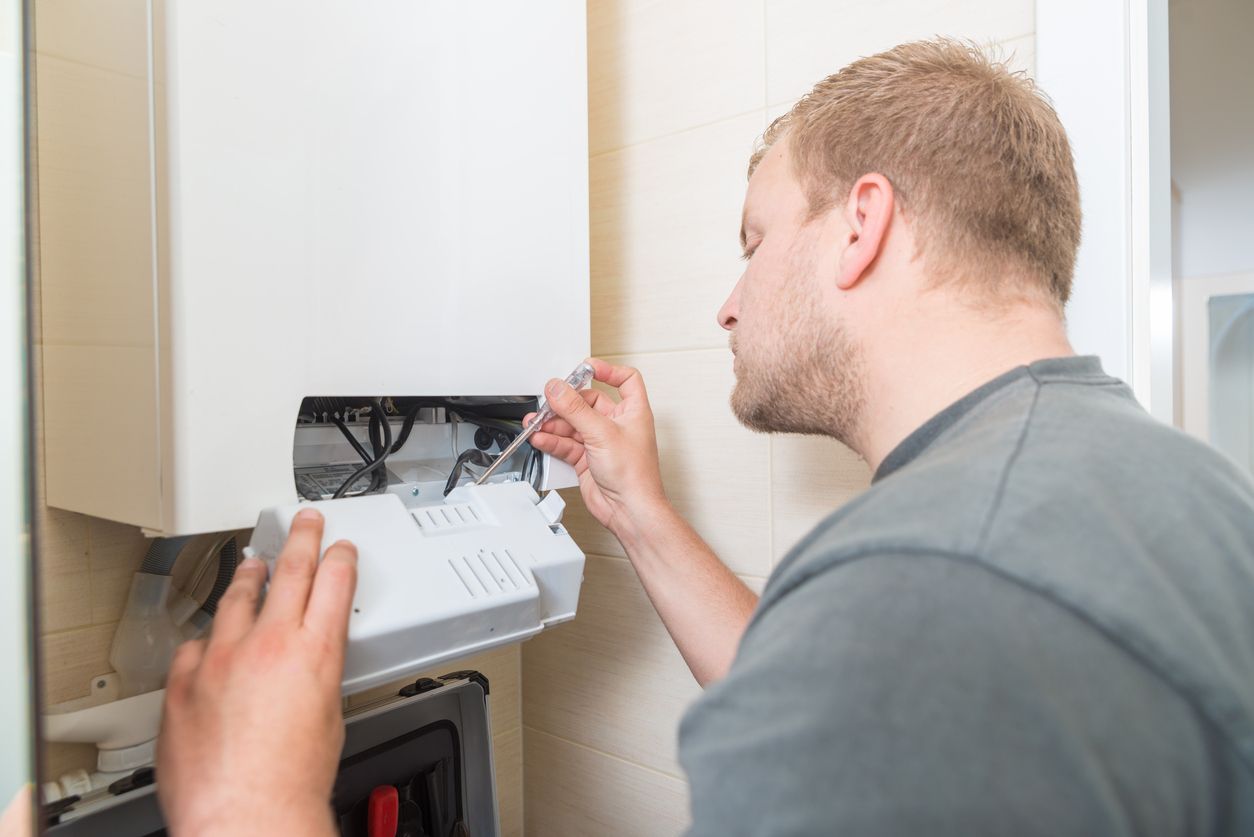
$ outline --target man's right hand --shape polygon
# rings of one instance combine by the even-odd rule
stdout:
[[[642,377],[637,370],[590,358],[596,380],[618,390],[618,402],[601,390],[575,391],[562,380],[549,381],[545,395],[556,416],[530,438],[534,448],[566,461],[576,469],[584,502],[591,514],[618,538],[656,609],[699,683],[704,685],[725,675],[758,598],[717,557],[702,539],[671,507],[662,488],[654,422]]]
[[[532,446],[567,462],[575,468],[586,507],[595,518],[625,543],[635,537],[641,525],[667,504],[660,475],[654,420],[642,378],[637,369],[613,365],[592,357],[596,380],[616,389],[621,399],[617,401],[600,389],[577,391],[557,378],[547,384],[544,396],[556,415],[531,437]]]

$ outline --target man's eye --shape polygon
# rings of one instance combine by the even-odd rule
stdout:
[[[747,261],[751,260],[757,248],[755,247],[750,249],[746,249],[742,254],[742,260]]]

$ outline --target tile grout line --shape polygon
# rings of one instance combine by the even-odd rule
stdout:
[[[564,737],[533,726],[524,726],[524,754],[525,752],[525,732],[530,731],[552,738],[563,743],[600,755],[613,760],[683,784],[687,787],[687,780],[682,776],[666,772],[596,748]]]
[[[660,140],[672,138],[687,133],[745,117],[761,111],[761,107],[756,106],[747,110],[734,113],[696,124],[658,134],[645,137],[622,144],[599,150],[589,155],[589,163],[601,157],[636,148],[640,146]]]
[[[40,639],[58,637],[66,634],[100,628],[111,627],[116,627],[120,619],[97,623],[91,623],[75,627],[40,633]]]
[[[518,728],[519,732],[518,749],[519,758],[518,769],[518,812],[519,824],[525,835],[526,810],[525,729],[526,725],[524,696],[525,692],[525,686],[523,680],[523,664],[522,659],[524,647],[521,642],[517,647],[517,654],[515,655],[516,679],[518,686],[517,700],[518,704]]]

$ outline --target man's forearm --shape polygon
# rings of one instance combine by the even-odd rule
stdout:
[[[695,531],[669,504],[660,504],[641,513],[615,531],[654,606],[696,679],[703,687],[725,675],[730,666],[744,630],[757,603],[757,595],[729,570]]]

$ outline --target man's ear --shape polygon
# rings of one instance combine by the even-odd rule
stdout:
[[[852,289],[864,276],[881,252],[894,211],[894,195],[891,183],[880,173],[863,174],[853,185],[849,191],[843,212],[844,220],[849,228],[848,244],[842,254],[838,268],[837,285],[842,290]]]

